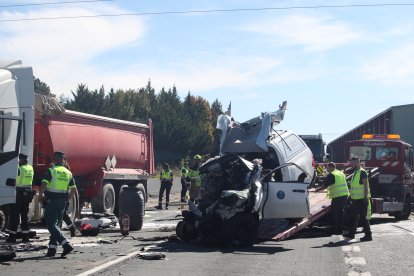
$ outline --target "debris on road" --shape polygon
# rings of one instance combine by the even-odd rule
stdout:
[[[15,251],[13,247],[14,246],[8,245],[0,245],[0,262],[3,261],[9,261],[15,258],[16,256]]]
[[[161,252],[143,252],[145,253],[140,253],[138,254],[138,258],[145,260],[161,260],[166,258],[165,254]]]

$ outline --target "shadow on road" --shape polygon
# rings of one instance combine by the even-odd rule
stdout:
[[[255,255],[267,254],[267,255],[285,252],[294,249],[289,249],[279,246],[275,243],[269,244],[256,244],[253,246],[246,246],[246,247],[230,245],[207,245],[200,241],[185,242],[178,239],[174,239],[173,241],[166,241],[158,244],[156,248],[149,249],[152,251],[165,251],[171,253],[180,253],[184,252],[199,253],[220,252],[223,254],[228,254]]]

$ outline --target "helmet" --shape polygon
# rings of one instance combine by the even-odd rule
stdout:
[[[201,156],[197,154],[197,155],[194,156],[194,160],[201,160]]]

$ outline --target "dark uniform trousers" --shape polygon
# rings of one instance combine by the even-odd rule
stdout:
[[[172,182],[168,180],[162,180],[159,192],[159,205],[161,205],[164,191],[166,192],[166,205],[168,208],[169,203],[169,199],[170,193],[172,186]]]
[[[181,177],[181,182],[182,186],[181,193],[181,200],[185,200],[186,194],[188,190],[189,183],[187,182],[185,177]]]
[[[48,231],[50,232],[50,236],[49,247],[54,247],[60,244],[64,244],[66,240],[59,227],[59,225],[62,220],[66,205],[66,197],[59,197],[49,196],[46,202],[45,211],[45,221],[47,225]]]
[[[364,199],[360,199],[356,200],[352,200],[350,209],[351,217],[351,222],[350,233],[351,235],[355,235],[359,222],[362,224],[365,235],[371,237],[371,231],[369,222],[366,218],[368,210],[368,207]]]
[[[346,204],[348,197],[349,196],[341,196],[339,197],[333,198],[331,202],[332,220],[332,232],[339,234],[342,234],[343,228],[343,218],[344,208]]]
[[[32,192],[30,188],[22,188],[18,187],[16,190],[16,202],[12,209],[11,207],[9,230],[14,234],[16,234],[12,232],[16,232],[20,221],[21,221],[21,225],[22,235],[28,234],[29,230],[28,219],[29,205],[32,199]]]

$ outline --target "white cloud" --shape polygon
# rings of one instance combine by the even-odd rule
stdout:
[[[262,34],[267,35],[278,45],[298,45],[302,46],[309,51],[323,51],[343,46],[355,42],[362,37],[362,32],[355,30],[344,22],[325,16],[291,15],[277,18],[270,18],[249,24],[243,29],[245,30]]]
[[[139,42],[145,33],[145,25],[141,18],[135,17],[100,17],[98,18],[85,19],[45,20],[10,22],[2,22],[0,26],[1,56],[5,58],[21,59],[25,64],[33,65],[36,76],[46,81],[52,80],[51,87],[61,89],[72,80],[72,75],[85,77],[93,68],[91,61],[109,50],[120,49]],[[110,14],[125,12],[111,5],[97,3],[93,5],[83,5],[34,9],[26,12],[0,12],[0,16],[3,20],[25,18],[38,18],[85,15]]]
[[[398,84],[402,85],[407,84],[414,84],[414,43],[403,45],[390,50],[377,54],[374,60],[365,62],[359,72],[366,78],[370,80],[380,81],[381,82],[388,85],[393,84]]]

